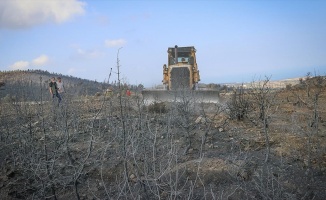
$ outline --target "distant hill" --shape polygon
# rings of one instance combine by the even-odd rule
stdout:
[[[32,100],[37,100],[40,98],[41,94],[45,95],[49,95],[48,86],[51,77],[61,77],[64,83],[66,91],[70,94],[75,95],[94,95],[98,92],[102,92],[111,86],[109,85],[111,84],[98,82],[60,74],[54,73],[49,73],[48,71],[38,70],[17,70],[13,71],[0,71],[0,83],[4,84],[0,89],[0,98],[10,95],[9,96],[19,99]]]
[[[300,83],[300,79],[301,80],[305,79],[305,77],[296,77],[294,78],[290,78],[279,80],[270,80],[269,83],[269,87],[274,88],[284,88],[289,85],[296,85]],[[224,83],[220,85],[226,85],[228,87],[239,87],[243,85],[246,87],[251,87],[249,86],[253,83],[251,82],[245,82],[241,83],[240,82],[236,83]],[[263,81],[265,80],[255,80],[255,82]]]

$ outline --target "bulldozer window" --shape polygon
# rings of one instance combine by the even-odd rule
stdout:
[[[189,58],[187,57],[178,57],[178,62],[184,62],[188,63]]]

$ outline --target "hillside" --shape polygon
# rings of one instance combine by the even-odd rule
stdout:
[[[41,91],[43,94],[48,94],[48,87],[49,81],[51,77],[61,77],[65,85],[66,91],[70,94],[76,96],[94,95],[98,92],[102,92],[106,89],[110,87],[110,85],[106,83],[102,83],[85,79],[59,74],[54,73],[50,73],[46,71],[40,70],[16,70],[12,71],[0,72],[0,82],[4,83],[4,85],[1,89],[0,94],[0,98],[7,96],[15,97],[17,100],[22,99],[31,100],[35,101],[39,99],[41,95]]]
[[[294,78],[290,78],[279,80],[274,80],[269,82],[269,86],[272,88],[278,89],[285,88],[288,86],[295,85],[299,84],[300,82],[304,77],[298,77]],[[241,83],[225,83],[220,85],[224,85],[228,87],[234,87],[234,88],[242,86],[249,88],[251,86],[252,82],[245,82]],[[257,79],[256,81],[258,81]]]
[[[220,96],[219,103],[204,103],[190,97],[184,98],[178,102],[145,104],[138,94],[130,97],[113,95],[88,97],[79,102],[68,98],[59,107],[50,101],[42,104],[16,103],[8,101],[0,101],[0,199],[16,200],[21,199],[210,199],[282,199],[323,200],[326,196],[326,77],[315,77],[303,80],[300,84],[278,90],[268,88],[268,84],[240,92],[236,90]]]

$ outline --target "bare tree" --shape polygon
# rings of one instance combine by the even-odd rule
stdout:
[[[270,150],[269,127],[271,122],[271,118],[274,111],[272,110],[272,106],[275,105],[275,97],[277,93],[274,92],[269,85],[270,77],[265,77],[265,80],[262,81],[252,82],[250,95],[251,95],[254,106],[258,111],[258,119],[262,125],[262,127],[265,139],[266,147],[266,151],[265,162],[268,162],[269,158]]]
[[[313,177],[313,176],[311,172],[311,165],[313,146],[314,145],[312,139],[318,135],[320,119],[320,96],[325,92],[326,88],[326,81],[325,77],[320,76],[310,77],[309,75],[309,79],[306,80],[306,103],[307,107],[311,110],[310,117],[308,121],[307,128],[308,126],[307,132],[308,136],[307,147],[308,154],[307,155],[307,170],[306,172],[309,176],[310,181]]]
[[[178,121],[177,119],[178,124],[183,131],[184,131],[186,139],[188,144],[183,154],[187,154],[188,150],[191,148],[192,144],[191,134],[196,127],[195,122],[195,116],[194,116],[196,108],[196,103],[197,105],[198,101],[195,97],[193,91],[190,91],[183,89],[176,93],[176,100],[173,104],[173,109],[176,113],[176,116],[178,116]]]

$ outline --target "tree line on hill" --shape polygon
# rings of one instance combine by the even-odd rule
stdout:
[[[81,78],[70,76],[65,75],[57,73],[51,73],[47,71],[41,70],[16,70],[12,71],[0,71],[0,98],[9,98],[14,99],[17,101],[25,100],[32,101],[37,101],[42,97],[40,96],[48,94],[48,89],[50,80],[53,76],[54,78],[61,77],[64,83],[65,88],[67,93],[74,96],[92,96],[96,94],[101,94],[109,89],[110,91],[114,91],[118,88],[118,84],[115,82],[107,83],[109,82],[99,82]],[[127,88],[131,90],[137,90],[142,89],[142,85],[132,85],[125,83],[121,87]]]

